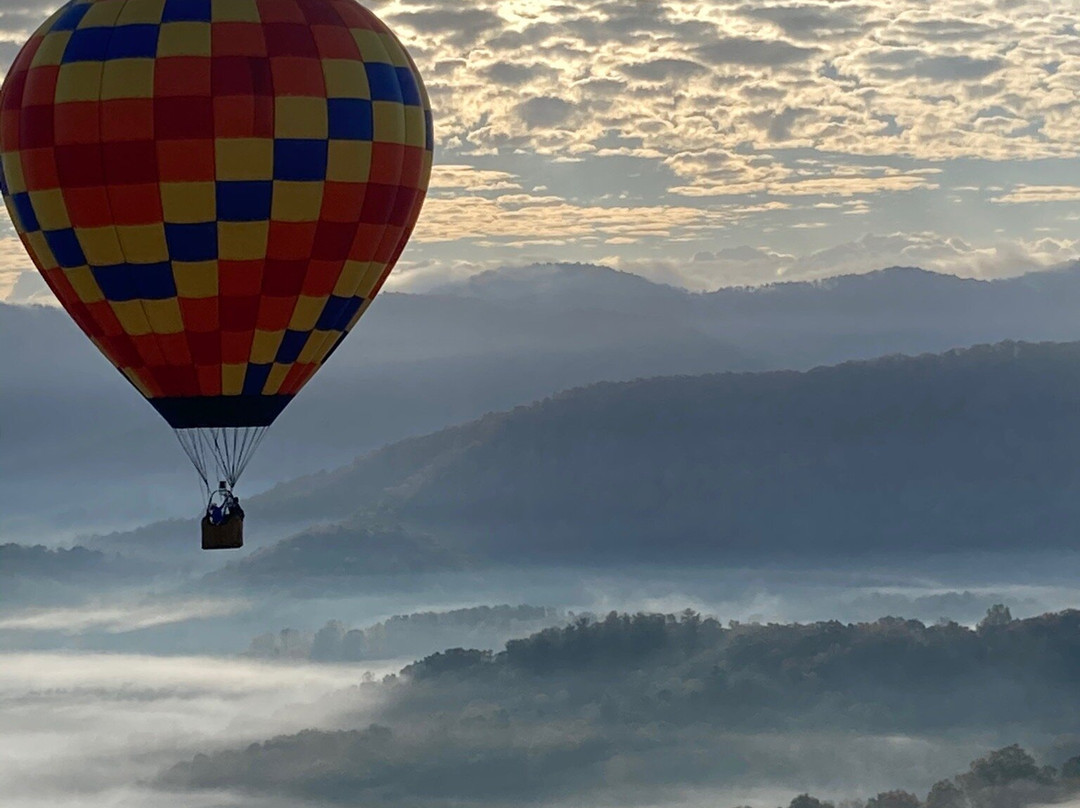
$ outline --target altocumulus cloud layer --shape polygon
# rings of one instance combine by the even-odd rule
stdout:
[[[406,41],[426,77],[436,110],[438,155],[433,194],[396,282],[406,288],[504,263],[543,259],[600,261],[693,288],[860,271],[894,263],[913,263],[966,275],[995,276],[1047,266],[1075,257],[1080,183],[1080,134],[1076,127],[1080,81],[1080,8],[1047,0],[946,0],[746,2],[742,0],[592,0],[571,4],[545,0],[378,0],[370,3]],[[6,3],[0,23],[4,59],[47,10]],[[10,236],[0,247],[0,265],[7,268],[0,295],[7,294],[24,262]]]
[[[1075,121],[1080,69],[1077,8],[1041,2],[760,2],[649,0],[563,4],[549,2],[413,3],[397,0],[378,7],[411,41],[426,69],[439,115],[441,162],[432,203],[417,237],[471,263],[511,246],[532,256],[587,256],[697,289],[785,277],[811,277],[896,263],[916,263],[958,273],[988,276],[1036,268],[1075,255],[1072,212],[1080,194]],[[413,258],[435,254],[421,247]]]

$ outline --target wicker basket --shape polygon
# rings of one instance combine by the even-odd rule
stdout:
[[[204,516],[201,523],[202,549],[206,550],[221,549],[235,549],[243,546],[243,516],[232,515],[219,525],[213,525],[208,516]]]

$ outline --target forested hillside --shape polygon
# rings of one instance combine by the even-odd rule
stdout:
[[[247,472],[245,489],[251,492],[311,471],[335,467],[379,446],[533,400],[576,385],[662,375],[806,367],[897,352],[920,353],[1007,339],[1080,340],[1080,269],[1073,266],[990,283],[901,268],[813,283],[794,283],[694,294],[598,266],[551,265],[501,270],[426,294],[386,294],[277,424]],[[8,540],[28,541],[129,528],[186,513],[192,500],[189,470],[169,430],[59,310],[0,304],[0,340],[17,348],[0,356],[0,416],[5,460],[15,472],[0,482],[0,502]],[[48,487],[67,483],[64,501],[58,506]]]
[[[641,561],[687,563],[782,555],[919,554],[1022,546],[1073,547],[1080,514],[1080,344],[1001,344],[936,355],[857,362],[810,371],[667,378],[593,386],[379,450],[338,471],[301,479],[251,500],[251,509],[267,518],[328,520],[357,515],[337,528],[336,541],[364,535],[369,512],[387,514],[409,532],[431,536],[443,553],[475,563],[575,560],[609,564]],[[301,541],[327,542],[322,528]]]
[[[625,791],[628,805],[675,783],[733,787],[769,772],[774,783],[848,782],[871,774],[859,768],[893,742],[885,769],[894,788],[925,793],[883,792],[866,808],[1010,808],[1076,793],[1080,764],[1074,732],[1080,713],[1075,681],[1080,665],[1080,612],[1065,612],[1017,622],[998,606],[974,630],[950,622],[932,626],[891,618],[864,624],[728,625],[693,614],[612,614],[599,621],[585,619],[511,642],[499,653],[457,649],[432,655],[381,682],[360,687],[380,704],[375,725],[331,731],[311,730],[180,764],[165,774],[165,783],[186,788],[231,788],[364,805],[492,803],[559,797],[580,803],[594,789]],[[905,771],[910,751],[921,744],[937,750],[938,778],[960,763],[957,756],[999,745],[1005,747],[976,761],[964,775],[937,783]],[[1019,747],[1008,747],[1009,738],[1035,741],[1049,758],[1041,765]],[[791,808],[821,808],[805,797]]]

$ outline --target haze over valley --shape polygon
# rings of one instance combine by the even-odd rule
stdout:
[[[940,808],[943,777],[973,805],[996,808],[1072,796],[1077,742],[1071,729],[1076,551],[1080,386],[1079,267],[984,283],[904,268],[832,280],[694,294],[595,266],[540,266],[484,275],[422,294],[389,294],[363,333],[278,423],[244,481],[248,547],[230,555],[197,552],[196,490],[168,433],[53,309],[0,305],[0,333],[27,335],[26,350],[2,356],[5,463],[0,571],[0,637],[13,805],[220,806],[517,804],[524,796],[543,805],[785,805],[801,792],[836,801],[910,792],[872,808]],[[39,734],[36,715],[75,717]],[[41,778],[58,754],[71,776]],[[159,726],[148,736],[137,728],[147,715]]]
[[[1042,0],[448,0],[69,0],[63,5],[0,0],[0,670],[0,808],[1080,808],[1080,5]]]
[[[1005,340],[1080,340],[1080,327],[1074,314],[1080,295],[1080,270],[1074,266],[992,282],[967,280],[910,269],[895,269],[826,281],[693,294],[599,267],[562,265],[525,268],[484,275],[425,294],[388,294],[372,312],[361,335],[344,343],[331,362],[336,371],[318,376],[282,417],[247,471],[244,490],[253,493],[305,473],[332,469],[381,446],[594,382],[725,371],[799,369],[896,353],[913,355]],[[0,305],[0,338],[21,348],[0,356],[2,432],[8,473],[0,483],[5,535],[14,540],[49,543],[186,514],[195,491],[173,440],[154,415],[57,310]],[[48,497],[49,483],[69,485],[63,498]]]

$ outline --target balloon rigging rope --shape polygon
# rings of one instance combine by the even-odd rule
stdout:
[[[238,467],[235,475],[237,479],[242,475],[268,431],[268,427],[245,428],[245,442],[240,454]]]
[[[199,475],[208,496],[213,488],[211,474],[216,471],[218,480],[224,480],[231,489],[235,486],[267,433],[269,427],[241,427],[237,428],[211,428],[177,429],[173,430],[182,448]]]
[[[182,448],[201,478],[206,495],[209,496],[210,486],[207,471],[206,459],[203,451],[202,442],[198,434],[191,430],[173,429],[175,434]]]
[[[214,456],[218,462],[218,466],[221,472],[220,476],[224,476],[230,487],[234,484],[230,477],[230,466],[228,450],[228,436],[224,429],[210,429],[209,436],[212,442],[213,452]]]

